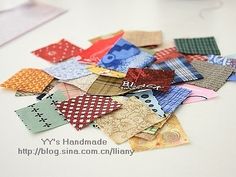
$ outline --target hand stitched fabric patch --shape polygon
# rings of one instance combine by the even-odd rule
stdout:
[[[180,123],[175,115],[173,115],[164,125],[163,127],[157,135],[154,140],[148,141],[141,138],[135,137],[131,138],[129,141],[129,143],[131,147],[134,151],[143,151],[155,149],[168,147],[172,147],[189,143],[189,140]]]
[[[40,57],[50,62],[55,63],[63,61],[73,57],[79,56],[83,50],[83,49],[74,45],[68,41],[64,39],[63,39],[58,42],[47,46],[34,51],[32,53],[39,57]]]
[[[103,56],[104,57],[107,53],[122,36],[123,34],[123,32],[121,32],[116,35],[112,37],[105,39],[103,39],[99,40],[92,44],[92,46],[85,50],[81,53],[81,59],[78,60],[81,62],[83,62],[93,64],[97,64]]]
[[[173,113],[182,102],[191,94],[191,90],[186,89],[175,86],[172,86],[168,91],[164,93],[159,91],[154,91],[153,89],[153,94],[158,101],[158,102],[162,108],[163,111],[168,114],[169,113]]]
[[[213,55],[208,55],[208,62],[213,64],[217,64],[225,66],[229,66],[235,69],[235,70],[228,79],[228,80],[232,81],[236,81],[236,72],[235,74],[236,68],[236,58],[224,57]]]
[[[184,84],[176,86],[179,87],[187,89],[192,91],[190,95],[189,95],[185,101],[183,101],[183,104],[186,104],[195,102],[204,101],[214,98],[218,96],[217,92],[214,91],[209,89],[203,88],[196,86],[187,84]]]
[[[98,65],[105,68],[117,71],[126,73],[127,72],[129,68],[143,68],[150,65],[154,60],[153,56],[141,50],[132,44],[127,41],[123,39],[120,39],[109,51],[99,62]]]
[[[162,32],[160,31],[125,31],[123,37],[126,40],[130,42],[139,47],[153,46],[157,46],[161,44],[162,42]]]
[[[173,81],[174,71],[168,70],[164,71],[164,70],[142,69],[138,68],[129,68],[129,69],[122,83],[121,88],[126,89],[141,89],[145,88],[163,91],[167,91],[170,87],[171,82]]]
[[[25,68],[27,69],[23,69],[18,72],[9,79],[0,85],[2,87],[9,89],[27,92],[36,93],[42,93],[43,91],[50,83],[54,78],[43,71],[43,70],[31,68]]]
[[[89,74],[89,75],[81,77],[80,78],[66,81],[61,81],[63,82],[74,86],[77,87],[82,90],[86,92],[87,92],[90,87],[93,83],[98,77],[98,75],[94,74]]]
[[[55,106],[55,104],[59,101],[64,101],[65,99],[64,95],[60,92],[54,92],[56,93],[50,95],[41,101],[24,108],[15,111],[16,113],[25,125],[32,133],[36,133],[48,130],[68,123],[63,116],[59,113],[58,112]]]
[[[156,114],[140,101],[136,98],[134,97],[130,97],[125,101],[120,102],[123,104],[122,109],[120,109],[116,111],[104,116],[99,119],[96,120],[97,123],[101,130],[105,132],[112,140],[118,144],[120,144],[126,141],[130,138],[134,136],[136,134],[157,123],[161,121],[163,119],[157,119]]]
[[[217,65],[202,61],[194,61],[191,63],[199,72],[199,73],[203,75],[204,79],[199,80],[190,82],[187,84],[191,84],[193,85],[210,89],[216,91],[220,89],[225,83],[229,76],[234,72],[234,68],[227,66]]]
[[[121,95],[129,92],[132,90],[124,90],[120,88],[121,85],[123,80],[122,78],[118,78],[103,76],[98,76],[98,77],[88,90],[87,93],[93,95],[97,95],[110,96]]]
[[[57,107],[60,111],[74,127],[78,130],[79,130],[87,126],[96,119],[102,116],[120,108],[122,106],[118,102],[114,101],[109,97],[98,96],[82,95],[84,96],[79,96],[57,104]]]
[[[58,79],[62,80],[66,80],[75,79],[81,77],[86,76],[90,74],[91,74],[91,72],[87,70],[87,65],[79,63],[77,60],[77,58],[75,58],[59,63],[48,68],[46,68],[43,70],[52,76]]]
[[[208,55],[212,54],[216,55],[220,55],[220,51],[217,45],[216,41],[214,37],[203,37],[201,38],[186,38],[174,39],[177,50],[182,53],[187,54],[193,54]]]
[[[125,74],[123,73],[111,70],[96,66],[90,66],[89,65],[88,70],[98,75],[113,77],[120,78],[124,78],[125,76]]]
[[[173,59],[157,64],[155,63],[150,66],[151,69],[168,70],[174,70],[175,73],[173,82],[171,83],[178,83],[195,80],[202,79],[203,77],[188,61],[184,58],[183,59],[182,57]]]

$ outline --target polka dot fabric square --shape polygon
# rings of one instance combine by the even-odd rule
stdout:
[[[23,69],[17,73],[9,79],[0,85],[2,87],[14,90],[22,91],[26,92],[37,93],[42,93],[43,91],[50,83],[54,78],[40,69],[26,68],[27,69]]]
[[[52,44],[37,50],[33,51],[32,53],[39,57],[40,57],[50,62],[55,63],[63,61],[73,57],[79,56],[83,50],[79,47],[76,46],[64,39],[63,39],[56,43]]]
[[[61,102],[56,105],[59,110],[74,127],[78,130],[79,130],[87,126],[96,119],[102,116],[120,108],[122,106],[118,102],[114,101],[109,97],[97,96],[85,95],[87,94],[73,98],[72,98],[66,101]]]

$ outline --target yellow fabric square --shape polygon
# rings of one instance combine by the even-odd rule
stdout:
[[[39,69],[27,68],[25,69],[23,69],[18,72],[9,79],[0,85],[2,87],[4,87],[8,89],[17,90],[26,92],[37,93],[42,93],[45,88],[54,78],[43,71]]]

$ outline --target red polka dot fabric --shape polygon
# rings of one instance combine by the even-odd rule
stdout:
[[[120,104],[117,102],[112,100],[112,98],[108,97],[98,96],[94,96],[85,94],[85,95],[69,99],[69,100],[58,103],[56,105],[58,109],[69,122],[78,130],[79,130],[87,126],[96,119],[102,116],[118,109],[121,108],[122,104]]]
[[[56,43],[52,44],[34,51],[32,53],[39,57],[44,59],[52,63],[57,63],[68,59],[73,57],[80,56],[81,52],[84,50],[77,46],[76,46],[73,44],[64,39],[63,39]]]

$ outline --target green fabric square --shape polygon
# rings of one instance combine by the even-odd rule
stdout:
[[[62,115],[57,110],[55,104],[58,102],[66,100],[66,98],[63,94],[63,93],[58,91],[50,95],[41,101],[37,103],[33,104],[21,109],[15,111],[16,113],[23,122],[28,129],[33,133],[36,133],[48,130],[68,123]]]
[[[186,38],[174,39],[177,50],[182,53],[187,54],[193,54],[208,55],[212,54],[216,55],[220,55],[220,51],[217,45],[216,41],[214,37],[205,37],[203,38]]]

